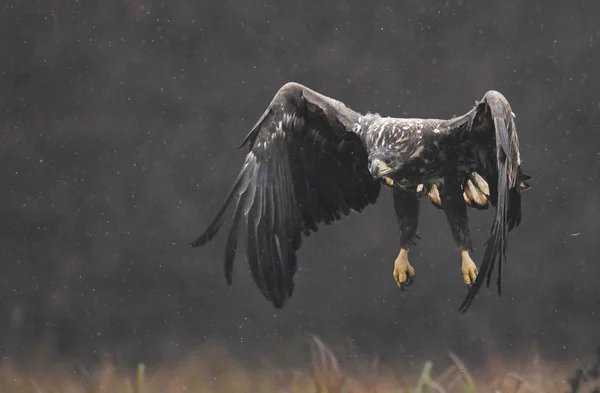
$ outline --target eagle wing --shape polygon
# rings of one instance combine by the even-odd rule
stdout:
[[[515,121],[515,116],[507,99],[498,91],[488,91],[472,110],[458,118],[450,120],[439,126],[446,128],[461,141],[465,147],[463,160],[475,164],[475,168],[463,185],[465,200],[480,208],[487,208],[487,197],[496,210],[495,217],[485,249],[483,258],[476,281],[469,290],[460,308],[463,313],[467,309],[486,279],[486,285],[489,286],[494,267],[498,264],[497,287],[501,295],[501,284],[502,264],[506,261],[507,239],[508,232],[518,226],[521,220],[521,190],[530,188],[526,181],[531,178],[522,172],[517,131]]]
[[[296,83],[288,83],[279,90],[267,109],[247,136],[240,148],[248,144],[249,150],[242,168],[223,205],[207,229],[191,246],[198,247],[210,241],[222,226],[227,209],[234,206],[234,215],[226,246],[224,267],[226,280],[231,285],[234,259],[238,243],[238,228],[241,220],[246,222],[247,256],[253,280],[266,298],[278,309],[291,297],[294,287],[293,277],[297,269],[296,251],[301,247],[302,237],[317,231],[319,223],[330,224],[348,214],[352,210],[359,212],[378,199],[381,184],[373,179],[368,169],[368,153],[360,137],[351,130],[360,115],[339,102]]]

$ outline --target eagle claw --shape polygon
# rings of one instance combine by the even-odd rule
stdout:
[[[400,289],[402,292],[407,291],[409,286],[414,282],[414,276],[411,276],[407,278],[407,281],[402,284],[400,284],[398,285]]]
[[[463,278],[465,284],[470,288],[471,285],[474,284],[478,274],[478,270],[475,264],[469,255],[467,251],[461,251],[462,260],[462,264],[461,271]]]
[[[395,261],[394,269],[393,274],[395,280],[398,286],[403,290],[407,287],[413,283],[414,279],[415,272],[413,268],[408,261],[407,254],[408,250],[402,248],[399,254]]]

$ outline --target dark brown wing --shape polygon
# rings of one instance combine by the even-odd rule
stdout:
[[[225,274],[227,282],[231,284],[234,257],[237,249],[238,229],[241,220],[245,221],[247,230],[247,256],[254,281],[265,297],[278,309],[291,297],[294,287],[293,277],[297,269],[296,251],[300,248],[303,234],[307,236],[312,232],[317,232],[319,223],[330,224],[353,211],[359,212],[378,198],[381,183],[374,181],[369,171],[367,151],[358,135],[350,132],[359,115],[340,102],[324,96],[296,83],[288,83],[279,90],[265,112],[240,146],[250,146],[245,162],[223,206],[207,229],[191,246],[198,247],[211,240],[221,227],[227,209],[233,205],[235,212],[225,251]]]
[[[477,166],[464,185],[464,192],[471,186],[488,194],[489,201],[496,209],[495,217],[485,249],[483,258],[476,282],[470,289],[460,308],[461,312],[465,313],[486,279],[486,285],[489,287],[494,266],[498,264],[497,286],[499,295],[501,295],[501,284],[502,266],[506,259],[507,241],[508,232],[518,226],[521,220],[521,190],[530,188],[526,181],[531,178],[522,173],[518,137],[516,129],[515,116],[509,103],[503,95],[496,91],[488,91],[480,102],[469,112],[463,116],[452,121],[455,133],[468,145],[466,161],[474,161]]]

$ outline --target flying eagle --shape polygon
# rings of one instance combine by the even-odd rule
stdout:
[[[522,173],[515,117],[506,98],[498,91],[489,91],[467,114],[447,120],[385,117],[372,113],[360,114],[338,101],[297,83],[287,83],[281,87],[239,148],[247,145],[249,150],[242,168],[218,213],[206,230],[191,246],[202,246],[217,235],[229,207],[234,209],[233,221],[226,244],[224,265],[226,281],[231,286],[234,259],[238,243],[238,228],[241,221],[246,223],[247,257],[253,279],[264,296],[278,309],[292,296],[297,262],[296,253],[301,245],[302,237],[317,231],[319,224],[331,224],[353,211],[358,212],[377,201],[382,184],[392,188],[394,208],[400,229],[400,250],[394,264],[393,277],[401,288],[411,283],[415,272],[408,260],[408,248],[417,236],[420,200],[425,194],[435,207],[444,211],[462,259],[461,274],[469,290],[459,310],[464,314],[486,278],[489,286],[494,266],[498,264],[497,287],[501,295],[501,273],[507,247],[507,234],[521,222],[521,190],[530,188],[526,181],[531,178]],[[479,271],[471,258],[472,242],[468,224],[467,207],[486,210],[490,204],[497,210]]]

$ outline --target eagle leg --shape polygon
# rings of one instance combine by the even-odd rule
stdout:
[[[417,236],[419,208],[419,202],[416,190],[411,191],[403,189],[399,187],[394,187],[393,194],[394,207],[397,219],[400,229],[400,251],[395,261],[393,275],[396,282],[401,289],[403,289],[412,283],[414,278],[415,272],[408,260],[408,250],[409,246]]]
[[[454,174],[444,176],[444,181],[440,190],[441,204],[451,229],[453,238],[461,255],[461,272],[465,285],[471,285],[475,282],[478,272],[476,265],[470,257],[469,252],[472,251],[472,243],[470,231],[468,224],[467,206],[463,197],[463,192],[458,177]]]

